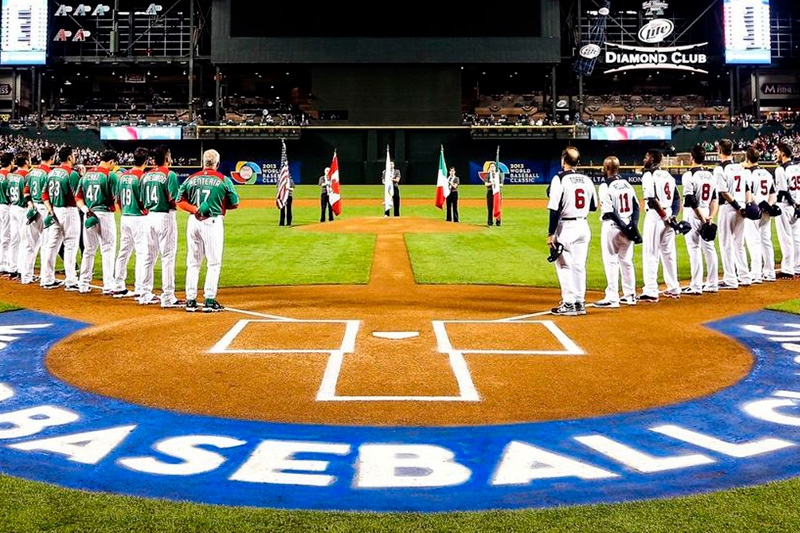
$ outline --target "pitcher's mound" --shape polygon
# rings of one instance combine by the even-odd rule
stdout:
[[[440,233],[477,231],[483,227],[469,224],[446,222],[441,220],[413,217],[360,217],[341,220],[337,220],[333,222],[312,224],[296,227],[299,231],[353,233],[389,234],[418,233]]]

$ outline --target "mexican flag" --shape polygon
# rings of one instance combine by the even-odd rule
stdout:
[[[435,204],[437,208],[442,209],[445,203],[446,198],[449,196],[450,192],[447,169],[445,162],[444,151],[442,146],[440,151],[439,166],[437,177],[437,184]]]
[[[342,213],[342,204],[340,190],[340,184],[338,164],[338,158],[335,151],[330,168],[328,178],[330,185],[329,200],[332,210],[337,217]]]

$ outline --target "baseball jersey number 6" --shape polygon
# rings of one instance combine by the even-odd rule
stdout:
[[[575,189],[575,206],[577,209],[581,209],[585,207],[585,191],[582,189]]]

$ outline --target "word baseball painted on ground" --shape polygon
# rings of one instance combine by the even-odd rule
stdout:
[[[0,471],[13,476],[87,490],[218,504],[304,509],[435,511],[544,507],[684,495],[759,483],[800,475],[800,317],[765,311],[714,322],[708,326],[745,344],[757,357],[750,375],[737,384],[708,397],[650,410],[588,419],[497,426],[392,428],[384,427],[345,427],[258,422],[189,415],[142,407],[75,389],[46,372],[44,356],[53,344],[87,325],[26,310],[0,314]]]

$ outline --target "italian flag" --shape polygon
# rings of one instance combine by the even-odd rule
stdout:
[[[446,198],[450,195],[450,190],[443,148],[443,145],[440,152],[439,167],[437,177],[437,184],[435,204],[437,208],[442,209],[445,203]]]
[[[336,152],[334,152],[333,160],[330,166],[328,177],[330,183],[329,202],[333,211],[337,217],[342,213],[342,204],[340,190],[340,184],[338,164],[338,158]]]

